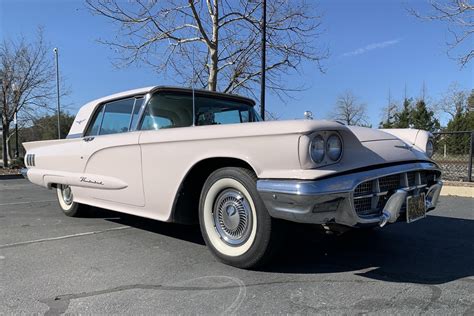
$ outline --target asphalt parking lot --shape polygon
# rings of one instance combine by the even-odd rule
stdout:
[[[314,314],[457,314],[474,315],[474,198],[443,197],[437,210],[429,215],[427,219],[410,224],[398,224],[368,232],[358,231],[339,236],[321,234],[310,227],[290,228],[286,230],[287,241],[270,265],[258,271],[241,270],[218,263],[206,249],[198,227],[167,224],[97,209],[86,218],[69,218],[61,214],[53,192],[30,184],[25,180],[0,180],[0,313],[35,313],[55,315],[63,313],[176,314],[263,314]]]

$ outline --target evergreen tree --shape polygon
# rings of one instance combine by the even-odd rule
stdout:
[[[468,98],[467,105],[467,111],[472,112],[474,112],[474,89],[472,89],[470,94]]]
[[[416,104],[414,108],[412,109],[410,117],[410,122],[413,126],[411,127],[418,129],[426,130],[431,132],[440,129],[440,124],[433,111],[429,110],[424,100],[420,99]]]
[[[466,110],[464,111],[456,114],[456,116],[448,122],[446,130],[449,131],[474,131],[474,111],[470,111]]]
[[[401,112],[395,114],[395,120],[393,124],[393,127],[398,128],[409,128],[411,123],[411,119],[412,107],[411,105],[412,99],[405,98],[404,101],[402,111],[399,111]]]
[[[462,108],[458,109],[454,117],[448,122],[446,130],[451,132],[456,131],[466,131],[470,132],[474,131],[474,89],[469,96],[467,104]],[[445,142],[447,146],[447,151],[452,154],[468,154],[470,146],[470,139],[471,135],[467,133],[465,134],[457,134],[447,135],[445,138]]]

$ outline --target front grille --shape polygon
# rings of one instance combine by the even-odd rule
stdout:
[[[414,172],[409,172],[408,174],[407,172],[408,185],[410,186],[414,186],[416,182],[416,173]]]
[[[356,187],[355,194],[360,195],[370,194],[373,190],[373,181],[369,181],[363,183]]]
[[[387,201],[394,192],[399,189],[404,189],[408,191],[408,195],[413,195],[425,192],[426,193],[429,187],[434,184],[439,176],[439,172],[435,171],[429,171],[421,170],[419,171],[415,171],[385,176],[360,183],[355,189],[353,203],[356,213],[361,217],[367,217],[380,216]],[[402,213],[406,209],[406,205],[403,205],[401,209]]]
[[[359,215],[369,215],[372,208],[372,198],[368,197],[369,198],[365,198],[355,199],[354,201],[354,205],[357,211],[358,209],[359,211]]]
[[[401,178],[399,174],[395,175],[392,175],[384,177],[379,178],[378,180],[379,182],[380,192],[391,191],[389,190],[394,190],[400,187],[400,181]]]

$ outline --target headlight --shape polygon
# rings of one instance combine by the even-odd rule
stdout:
[[[333,134],[327,139],[326,146],[326,152],[328,156],[331,160],[336,161],[341,157],[342,151],[342,142],[340,138],[337,134]]]
[[[319,135],[316,135],[311,142],[310,147],[310,154],[312,161],[317,164],[321,163],[324,158],[325,150],[325,143],[323,137]]]
[[[426,154],[430,159],[433,155],[434,151],[434,145],[432,140],[428,140],[427,144],[426,145]]]

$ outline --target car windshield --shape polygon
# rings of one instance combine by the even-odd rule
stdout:
[[[185,95],[166,93],[158,93],[153,96],[147,105],[141,127],[142,130],[148,130],[179,127],[192,126],[193,122],[193,101],[191,95]],[[195,99],[195,124],[199,126],[206,125],[231,124],[240,123],[262,121],[252,106],[246,103],[232,100],[202,96],[197,96]]]

